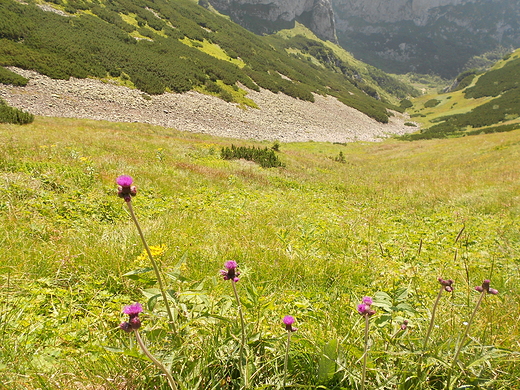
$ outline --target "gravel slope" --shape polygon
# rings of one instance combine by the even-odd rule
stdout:
[[[275,94],[266,90],[259,92],[249,91],[248,96],[258,105],[259,109],[250,108],[244,109],[215,97],[193,92],[178,94],[165,93],[147,100],[140,91],[91,79],[54,80],[32,71],[9,68],[30,79],[26,88],[0,84],[0,96],[13,106],[41,116],[72,117],[124,122],[141,122],[173,128],[184,131],[236,138],[288,142],[314,141],[319,142],[377,141],[390,135],[413,132],[418,128],[403,125],[408,118],[397,113],[388,124],[381,124],[358,111],[343,104],[334,98],[316,95],[314,103],[297,100],[282,94]]]

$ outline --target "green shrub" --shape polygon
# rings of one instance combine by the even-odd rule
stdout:
[[[32,123],[34,120],[34,116],[31,114],[21,110],[9,106],[4,100],[0,99],[0,123],[25,124]]]
[[[463,134],[458,127],[451,123],[447,122],[444,122],[420,131],[419,133],[410,134],[406,134],[397,138],[408,141],[419,140],[433,139],[442,138],[447,138],[450,136],[455,136]]]
[[[413,107],[413,106],[412,102],[408,99],[402,99],[400,103],[400,107],[403,109],[405,109]]]
[[[19,86],[26,86],[29,80],[9,70],[2,67],[0,67],[0,84],[9,84]]]
[[[424,107],[426,108],[430,108],[435,107],[440,103],[440,101],[436,99],[431,99],[424,103]]]
[[[285,166],[279,159],[272,148],[271,149],[267,148],[264,149],[253,147],[238,146],[232,145],[231,148],[227,147],[222,148],[221,153],[221,157],[226,160],[239,159],[243,159],[254,162],[258,163],[261,167],[265,168],[278,167],[283,167]]]
[[[515,130],[520,129],[520,123],[517,123],[513,124],[505,125],[489,127],[484,129],[480,129],[469,131],[466,133],[469,135],[488,134],[493,133],[506,132]]]

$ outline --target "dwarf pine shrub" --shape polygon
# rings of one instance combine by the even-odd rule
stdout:
[[[232,145],[230,148],[226,147],[222,148],[221,153],[221,157],[226,160],[239,159],[243,159],[254,162],[258,163],[261,167],[265,168],[278,167],[284,167],[285,165],[280,161],[278,157],[275,153],[273,149],[266,148],[264,149],[253,147],[238,146]]]
[[[0,99],[0,123],[26,124],[34,122],[34,115],[31,114],[13,107],[10,107],[4,100]]]

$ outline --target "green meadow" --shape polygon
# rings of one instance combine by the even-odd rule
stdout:
[[[147,125],[37,117],[33,123],[24,126],[0,124],[0,365],[0,389],[168,389],[168,383],[154,364],[139,351],[132,336],[120,330],[123,306],[140,301],[145,308],[140,331],[151,352],[169,368],[180,389],[243,389],[237,351],[241,333],[231,282],[223,280],[219,272],[227,260],[237,261],[241,275],[237,287],[245,320],[245,369],[250,389],[280,389],[286,376],[289,389],[513,389],[519,389],[520,238],[520,130],[461,138],[407,142],[391,139],[378,143],[327,144],[314,142],[281,144],[276,154],[285,167],[265,169],[250,161],[221,159],[221,149],[232,145],[271,148],[273,144],[212,137]],[[170,329],[154,276],[124,201],[117,197],[116,177],[130,174],[139,191],[131,203],[161,270],[175,315],[176,331]],[[370,319],[365,383],[361,384],[364,341],[364,321],[355,308],[364,296],[374,297],[375,314]],[[454,291],[441,296],[430,338],[424,344],[439,286],[437,278],[454,279]],[[487,279],[500,294],[484,296],[470,329],[466,327],[480,294],[473,289]],[[296,318],[286,371],[284,365],[286,332],[281,320],[286,314]]]

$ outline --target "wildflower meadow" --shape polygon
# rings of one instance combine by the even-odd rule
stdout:
[[[241,141],[245,147],[272,150],[283,164],[269,169],[250,161],[222,159],[221,152],[239,141],[185,133],[142,124],[115,124],[85,120],[38,118],[27,126],[0,125],[0,216],[3,226],[0,271],[0,389],[357,389],[518,389],[519,366],[520,169],[520,131],[455,139],[408,142],[387,140],[380,143],[326,144],[317,143],[275,144]]]

